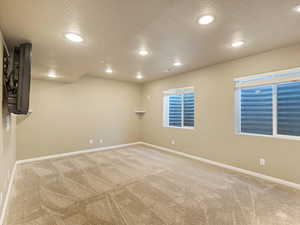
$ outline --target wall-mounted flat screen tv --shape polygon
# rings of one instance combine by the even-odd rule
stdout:
[[[21,114],[27,114],[29,109],[30,88],[31,74],[31,59],[32,43],[23,43],[13,48],[10,54],[4,62],[7,61],[6,67],[6,71],[4,74],[4,78],[3,82],[4,86],[4,96],[6,99],[8,106],[8,110],[10,113]]]

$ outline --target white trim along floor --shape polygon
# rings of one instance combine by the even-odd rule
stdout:
[[[136,145],[142,145],[146,146],[163,151],[181,156],[191,159],[195,160],[219,167],[235,171],[240,173],[249,175],[269,181],[275,183],[283,185],[300,190],[300,184],[298,184],[273,177],[263,174],[239,168],[221,163],[196,156],[191,155],[181,152],[167,148],[147,143],[143,142],[134,142],[136,143],[131,143],[119,145],[90,149],[73,152],[54,155],[29,159],[25,160],[21,160],[17,161],[12,171],[7,193],[5,198],[4,205],[0,219],[0,225],[3,225],[6,212],[8,205],[8,201],[11,191],[13,185],[13,181],[15,176],[16,166],[20,164],[28,163],[38,161],[58,158],[62,157],[94,152],[110,150],[124,148]]]

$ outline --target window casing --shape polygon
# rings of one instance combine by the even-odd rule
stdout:
[[[163,124],[164,127],[183,128],[194,128],[194,123],[195,123],[194,119],[195,107],[195,97],[193,88],[180,88],[176,89],[172,89],[168,90],[163,93],[163,104],[164,108],[163,117],[164,117]]]
[[[300,68],[290,70],[282,71],[260,75],[256,75],[252,77],[240,78],[235,80],[236,84],[236,132],[240,134],[258,135],[283,138],[300,139]]]

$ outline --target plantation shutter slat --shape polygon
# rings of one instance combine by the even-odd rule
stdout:
[[[193,127],[194,125],[194,93],[188,93],[183,95],[184,103],[184,126],[187,127]]]
[[[181,127],[182,121],[182,99],[181,95],[175,95],[173,96],[169,96],[169,126]]]
[[[300,82],[294,82],[292,83],[287,83],[278,85],[277,90],[277,116],[278,120],[277,125],[277,134],[283,135],[300,136]]]
[[[268,135],[273,135],[273,128],[272,130],[273,123],[273,112],[272,101],[273,91],[272,86],[266,86],[262,87],[250,88],[245,89],[241,89],[240,98],[240,106],[241,132],[246,133],[250,133]]]
[[[269,135],[276,137],[281,137],[285,136],[289,138],[295,139],[300,139],[300,67],[291,69],[271,72],[243,77],[234,79],[236,91],[236,97],[238,114],[235,115],[238,122],[236,129],[239,133],[245,133]]]
[[[164,91],[164,125],[170,127],[194,127],[194,91],[192,87],[189,87],[185,88],[171,89]]]

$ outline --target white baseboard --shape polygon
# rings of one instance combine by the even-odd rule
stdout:
[[[143,142],[139,142],[139,144],[141,144],[164,151],[168,152],[182,156],[192,159],[196,160],[213,165],[224,168],[239,172],[245,174],[260,178],[266,180],[283,185],[300,190],[300,184],[295,183],[277,178],[273,177],[263,174],[244,169],[232,166],[218,162],[206,159],[201,157],[195,156],[185,153],[174,150],[167,148],[147,143]]]
[[[10,177],[8,186],[4,201],[4,204],[2,209],[2,213],[0,215],[0,225],[3,225],[4,224],[4,220],[5,218],[8,205],[9,199],[11,193],[13,182],[15,177],[16,167],[16,163],[15,163],[12,171]]]
[[[4,223],[5,218],[9,200],[9,197],[11,193],[12,189],[12,187],[15,176],[17,164],[29,163],[30,162],[45,160],[50,159],[57,158],[74,155],[93,152],[111,150],[135,145],[142,144],[141,142],[133,142],[135,143],[130,143],[118,145],[103,147],[96,148],[92,149],[81,150],[68,153],[65,153],[47,156],[41,157],[37,157],[29,159],[23,160],[19,160],[15,162],[10,178],[8,187],[4,201],[4,206],[3,204],[2,212],[0,212],[0,225],[3,225]]]
[[[15,163],[20,164],[27,163],[31,162],[45,160],[50,159],[63,157],[68,156],[76,155],[86,153],[88,153],[100,151],[112,150],[113,149],[126,147],[134,145],[141,144],[141,142],[133,142],[135,143],[130,143],[118,145],[102,147],[90,149],[82,150],[71,152],[58,154],[46,156],[40,157],[30,158],[32,159],[19,160]]]
[[[78,151],[47,156],[41,157],[31,158],[33,159],[20,160],[16,162],[12,171],[8,187],[7,194],[6,194],[1,216],[0,219],[0,225],[3,225],[5,217],[9,199],[16,170],[16,165],[19,164],[37,161],[62,157],[80,154],[93,152],[110,150],[125,147],[141,144],[147,146],[175,154],[192,159],[220,167],[232,170],[241,173],[249,175],[283,185],[300,190],[300,184],[295,183],[287,181],[277,178],[273,177],[263,174],[244,169],[232,166],[218,162],[206,159],[201,157],[195,156],[185,153],[174,150],[168,148],[155,145],[144,142],[135,142],[133,143],[123,144],[119,145],[103,147]]]

